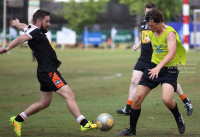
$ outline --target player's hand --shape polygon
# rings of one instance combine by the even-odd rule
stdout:
[[[137,45],[133,45],[133,48],[135,52],[139,47],[138,43]]]
[[[150,43],[150,38],[148,37],[146,37],[146,42],[149,43]]]
[[[158,75],[160,71],[160,69],[157,65],[156,67],[152,69],[148,69],[149,71],[148,75],[149,73],[150,75],[150,77],[149,78],[153,80],[155,77],[158,78]]]
[[[20,21],[16,18],[16,19],[11,21],[11,25],[12,27],[16,27],[18,23],[19,25]]]
[[[8,48],[2,47],[0,47],[0,54],[6,53],[8,50]]]

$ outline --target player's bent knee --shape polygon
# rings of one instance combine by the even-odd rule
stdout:
[[[51,103],[51,101],[44,101],[46,102],[41,102],[41,106],[43,109],[49,107]]]
[[[66,86],[64,86],[55,93],[59,94],[63,99],[67,100],[71,99],[75,99],[74,93],[72,91],[69,87],[65,85]]]
[[[73,92],[71,91],[73,90],[70,90],[64,94],[64,99],[67,100],[75,100],[75,96]]]
[[[131,107],[134,109],[138,109],[141,108],[142,100],[139,96],[135,97],[134,99]]]
[[[167,106],[171,104],[173,102],[171,100],[166,98],[162,98],[163,103]]]
[[[141,104],[143,99],[142,96],[139,95],[135,96],[135,97],[133,102],[138,105],[140,105]]]
[[[70,98],[73,99],[75,99],[75,97],[74,93],[70,90],[69,94],[68,92]]]

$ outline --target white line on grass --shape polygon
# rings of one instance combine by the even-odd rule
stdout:
[[[118,77],[121,77],[123,75],[121,73],[117,73],[105,72],[89,72],[80,70],[76,72],[79,73],[87,73],[98,74],[102,74],[107,76],[102,76],[91,78],[86,77],[82,77],[81,80],[88,79],[96,80],[101,79],[110,79]],[[66,70],[68,71],[64,70],[61,70],[61,72],[66,72],[75,73],[77,73],[71,70]]]
[[[88,76],[81,77],[81,80],[89,79],[96,80],[101,79],[106,79],[104,80],[109,79],[110,79],[118,77],[120,77],[123,75],[120,73],[104,72],[99,72],[91,71],[91,72],[80,70],[76,71],[68,70],[58,70],[62,73],[78,73],[93,74],[102,74],[105,76],[94,77],[90,78],[92,77],[86,77]],[[14,69],[10,71],[15,72],[19,72],[17,73],[26,72],[34,72],[35,74],[36,70],[28,69],[30,70],[21,70],[23,69],[16,70],[18,69]],[[0,78],[4,78],[2,77],[0,77]]]

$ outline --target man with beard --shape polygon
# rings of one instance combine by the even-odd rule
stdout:
[[[50,12],[40,9],[33,14],[33,23],[26,28],[24,28],[28,25],[21,23],[17,20],[13,20],[13,26],[14,26],[21,30],[24,30],[24,34],[14,40],[6,47],[0,47],[0,54],[5,53],[10,50],[22,43],[28,41],[28,44],[34,53],[36,57],[38,63],[37,74],[38,81],[40,82],[40,101],[35,103],[30,106],[23,112],[16,116],[10,117],[10,121],[14,128],[14,130],[17,136],[21,136],[21,132],[22,122],[32,115],[48,107],[51,103],[53,92],[54,91],[63,98],[66,102],[67,106],[69,110],[76,119],[81,126],[81,131],[87,131],[91,129],[95,129],[97,127],[96,124],[92,124],[91,122],[86,120],[86,119],[81,113],[77,104],[75,100],[74,94],[61,75],[57,70],[61,63],[57,58],[56,53],[54,49],[49,42],[47,38],[45,33],[47,32],[50,25]]]

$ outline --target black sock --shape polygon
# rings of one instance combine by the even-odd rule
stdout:
[[[84,126],[89,122],[85,119],[83,119],[80,124],[80,125]]]
[[[184,104],[189,102],[188,98],[185,98],[183,101]]]
[[[19,122],[23,122],[25,120],[19,115],[14,119]]]
[[[130,120],[130,131],[131,129],[134,133],[136,130],[136,125],[140,115],[141,109],[135,110],[136,109],[131,109]]]
[[[179,118],[180,117],[180,113],[178,109],[177,102],[174,109],[169,109],[173,114],[175,118]]]
[[[132,111],[131,110],[131,105],[128,105],[127,103],[126,108],[126,112]]]

